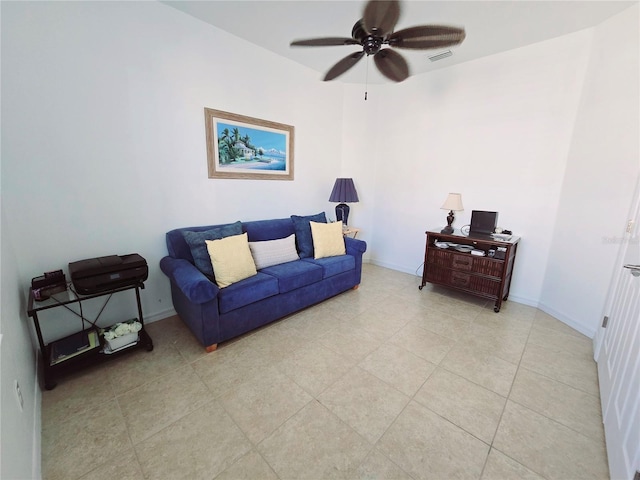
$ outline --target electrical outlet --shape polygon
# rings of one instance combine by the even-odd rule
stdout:
[[[20,411],[22,412],[24,407],[24,401],[20,387],[18,382],[17,379],[14,382],[16,397]]]
[[[634,220],[629,220],[627,226],[626,231],[627,233],[631,233],[633,228],[634,222],[635,224]]]

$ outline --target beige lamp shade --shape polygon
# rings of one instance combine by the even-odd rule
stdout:
[[[441,208],[449,211],[447,218],[447,226],[442,229],[441,233],[449,234],[453,234],[454,230],[452,226],[454,219],[454,211],[462,211],[463,207],[460,193],[449,193],[447,198]]]
[[[462,211],[464,210],[462,202],[460,193],[449,193],[447,198],[441,208],[441,209],[453,211]]]

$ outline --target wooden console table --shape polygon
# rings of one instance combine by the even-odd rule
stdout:
[[[426,232],[426,243],[422,281],[419,290],[423,288],[427,282],[444,286],[469,293],[479,297],[495,300],[494,311],[499,312],[502,304],[508,297],[517,250],[520,237],[512,236],[507,240],[499,240],[490,236],[467,236],[456,230],[453,234],[444,234],[437,230],[430,230]],[[471,254],[471,249],[479,255]]]

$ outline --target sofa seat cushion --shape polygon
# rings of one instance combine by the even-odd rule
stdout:
[[[280,293],[284,293],[307,285],[321,281],[323,277],[323,270],[321,266],[307,262],[298,260],[264,268],[260,272],[270,275],[277,279]]]
[[[351,271],[355,269],[355,257],[348,255],[340,255],[338,256],[333,256],[319,259],[307,258],[303,259],[302,261],[323,267],[323,279],[327,278],[346,272]]]
[[[253,276],[232,284],[227,287],[220,290],[218,295],[219,307],[219,312],[223,314],[244,306],[278,294],[278,280],[272,276],[259,272]]]

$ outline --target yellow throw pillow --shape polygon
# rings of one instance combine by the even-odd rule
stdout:
[[[314,258],[317,259],[346,254],[343,232],[342,234],[342,222],[322,223],[310,221],[314,251]]]
[[[205,242],[210,256],[215,278],[217,284],[221,289],[234,283],[257,274],[255,264],[249,247],[247,233],[240,235],[236,235],[217,240],[206,240]]]

